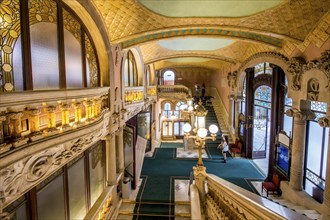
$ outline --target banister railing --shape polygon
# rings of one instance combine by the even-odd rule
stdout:
[[[184,93],[188,95],[190,94],[191,96],[191,91],[188,87],[181,85],[160,85],[156,88],[158,88],[158,92],[161,93]]]
[[[210,205],[206,205],[206,214],[207,218],[212,219],[223,214],[231,219],[309,219],[309,218],[273,202],[269,200],[235,185],[212,174],[207,174],[207,178],[208,192],[206,196],[206,203]]]

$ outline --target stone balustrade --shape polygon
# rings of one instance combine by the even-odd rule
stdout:
[[[207,174],[207,184],[206,205],[206,219],[222,219],[222,217],[226,217],[230,219],[308,219],[308,217],[302,215],[290,209],[284,207],[258,195],[237,186],[212,174]]]
[[[83,126],[99,118],[102,112],[109,109],[108,103],[109,91],[107,86],[102,88],[98,88],[79,90],[51,91],[39,91],[7,93],[1,94],[0,119],[0,154],[2,154],[31,142]]]
[[[158,98],[169,98],[186,99],[189,97],[191,97],[191,91],[188,87],[181,85],[161,85],[157,87]]]

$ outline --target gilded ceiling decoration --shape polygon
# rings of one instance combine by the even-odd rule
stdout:
[[[207,10],[206,3],[199,9],[200,17],[196,14],[192,17],[187,17],[188,13],[192,13],[194,9],[189,8],[190,12],[181,12],[182,16],[174,17],[164,16],[149,9],[142,4],[144,0],[114,0],[110,1],[98,0],[91,0],[103,18],[108,31],[111,43],[115,44],[120,43],[122,48],[139,47],[145,63],[155,63],[159,66],[180,65],[168,60],[181,57],[204,57],[212,60],[212,62],[186,62],[181,65],[202,66],[209,68],[217,68],[232,64],[239,64],[255,54],[262,52],[277,52],[289,57],[294,50],[298,49],[303,52],[312,43],[321,48],[329,35],[329,25],[330,17],[329,13],[330,5],[328,0],[295,0],[278,2],[268,9],[252,15],[240,17],[249,10],[238,13],[232,13],[232,17],[227,17],[219,11],[218,17],[211,17],[206,15]],[[228,46],[219,49],[199,50],[171,50],[160,46],[158,42],[165,40],[182,40],[193,37],[234,40],[234,42]],[[164,1],[159,7],[167,8],[162,4],[181,4],[177,1]],[[154,4],[160,4],[159,1],[149,0]],[[180,6],[176,5],[176,10],[180,10]],[[167,62],[160,62],[167,59]]]

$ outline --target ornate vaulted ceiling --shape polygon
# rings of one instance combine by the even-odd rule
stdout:
[[[114,44],[121,44],[122,48],[139,47],[145,63],[155,63],[158,68],[173,66],[198,66],[212,68],[220,68],[224,65],[240,63],[253,54],[264,51],[276,51],[288,56],[297,48],[303,52],[310,42],[320,47],[329,36],[330,12],[330,4],[328,0],[273,0],[269,1],[261,0],[219,1],[155,0],[91,0],[103,19],[108,31],[110,42]],[[174,58],[185,57],[182,61]],[[195,57],[204,59],[190,59]]]

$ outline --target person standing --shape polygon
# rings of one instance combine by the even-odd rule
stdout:
[[[228,136],[222,135],[222,142],[220,144],[220,149],[222,150],[222,154],[224,159],[224,163],[226,163],[227,152],[229,149],[228,140]]]
[[[205,93],[205,83],[203,83],[202,86],[202,99],[204,99]]]
[[[200,96],[200,87],[198,83],[195,84],[195,89],[197,101],[198,101],[198,100]]]

